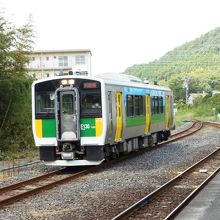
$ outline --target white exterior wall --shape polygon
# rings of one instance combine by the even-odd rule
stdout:
[[[41,51],[36,51],[29,55],[30,59],[30,61],[27,67],[29,69],[28,74],[31,75],[35,75],[36,78],[41,79],[39,78],[44,78],[50,76],[54,76],[60,73],[62,69],[63,73],[67,73],[70,71],[77,72],[86,71],[88,72],[88,76],[91,76],[91,52],[90,50],[86,51],[79,51],[75,50],[77,51]],[[67,56],[68,58],[68,66],[60,67],[59,64],[59,57],[62,56]],[[76,64],[76,57],[79,56],[84,56],[85,58],[85,63],[83,64]],[[48,56],[49,60],[46,60]]]

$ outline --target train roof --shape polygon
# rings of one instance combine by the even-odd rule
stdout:
[[[44,82],[52,80],[61,79],[75,78],[84,79],[97,80],[101,82],[102,83],[110,85],[115,85],[128,86],[142,88],[146,88],[158,90],[170,91],[172,90],[168,87],[156,85],[148,84],[142,82],[142,80],[137,77],[129,75],[123,74],[109,73],[107,74],[100,74],[92,77],[76,75],[66,75],[50,77],[47,78],[34,81],[33,84],[34,85],[38,83]]]

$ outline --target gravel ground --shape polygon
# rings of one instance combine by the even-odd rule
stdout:
[[[177,133],[190,127],[193,123],[190,121],[189,122],[185,122],[183,125],[176,127],[176,129],[172,131],[171,130],[171,135]]]
[[[110,219],[115,215],[142,197],[167,181],[190,165],[218,147],[220,142],[220,129],[210,127],[206,127],[192,136],[168,145],[162,148],[147,152],[140,156],[120,163],[112,167],[83,177],[74,182],[63,185],[47,191],[34,197],[30,197],[0,210],[0,219],[78,219]],[[36,169],[36,172],[46,171],[44,167]],[[9,181],[7,180],[0,182],[2,184]],[[184,130],[186,126],[190,126],[189,123],[183,127]],[[28,171],[25,173],[29,175]]]
[[[9,185],[15,183],[32,178],[45,173],[48,172],[58,169],[58,167],[49,167],[45,166],[42,162],[40,162],[38,163],[24,167],[17,168],[4,171],[1,171],[0,174],[0,187],[8,186]]]

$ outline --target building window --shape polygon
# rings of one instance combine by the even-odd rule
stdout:
[[[33,58],[30,60],[35,61],[35,57],[31,57]]]
[[[59,67],[67,67],[68,65],[68,56],[59,56]]]
[[[46,60],[49,61],[49,57],[46,57]]]
[[[75,59],[75,64],[81,65],[79,64],[85,64],[85,56],[76,56]]]

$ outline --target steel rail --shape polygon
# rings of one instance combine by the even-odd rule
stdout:
[[[218,128],[220,128],[220,123],[208,121],[206,121],[205,124]]]
[[[181,173],[160,187],[138,201],[128,208],[113,218],[111,219],[113,220],[117,220],[126,219],[130,216],[135,212],[144,206],[151,201],[159,194],[165,189],[174,185],[177,181],[182,180],[183,177],[207,160],[214,156],[214,155],[220,151],[220,148],[217,148],[216,150],[205,157],[196,163],[191,166]],[[176,210],[173,214],[174,214],[178,211]],[[211,180],[211,177],[210,178]]]
[[[179,204],[165,219],[164,217],[164,220],[168,220],[173,219],[176,215],[180,213],[183,208],[200,192],[219,172],[220,171],[220,167],[218,167],[213,173],[198,186],[199,187],[195,189],[195,190],[190,193],[190,195],[185,198],[182,203]]]
[[[191,128],[188,128],[183,131],[177,133],[171,136],[170,139],[159,144],[161,145],[168,144],[166,143],[171,143],[182,138],[189,136],[197,132],[203,128],[204,124],[204,122],[200,121],[195,121],[192,126],[189,127]],[[199,126],[199,127],[192,131],[188,133],[186,133],[192,129],[194,129],[198,124]],[[187,134],[184,134],[185,133]]]
[[[0,172],[4,172],[9,170],[14,169],[20,168],[31,165],[41,162],[40,160],[35,160],[37,161],[34,161],[24,164],[13,166],[1,169]]]
[[[10,190],[19,189],[17,188],[22,187],[29,184],[34,183],[39,181],[53,176],[57,174],[63,170],[66,168],[64,168],[59,170],[58,170],[50,172],[51,173],[44,174],[27,180],[20,182],[7,186],[0,188],[0,195],[5,192]]]
[[[199,122],[196,120],[192,120],[191,122],[193,123],[187,128],[181,131],[175,133],[170,136],[173,137],[174,137],[181,134],[181,133],[185,133],[186,132],[195,126],[196,122]]]
[[[6,205],[22,199],[26,197],[31,195],[36,194],[44,190],[50,189],[56,186],[67,182],[71,180],[76,179],[82,176],[87,174],[91,170],[85,170],[70,175],[66,177],[62,178],[58,180],[54,180],[54,181],[41,186],[37,186],[36,188],[28,190],[29,189],[24,189],[27,191],[19,193],[8,198],[1,200],[0,201],[0,208],[1,208]],[[37,177],[23,182],[19,183],[6,187],[0,189],[0,193],[7,192],[9,191],[7,190],[17,190],[21,188],[22,187],[29,186],[27,185],[35,183],[39,184],[41,180],[45,181],[47,179],[55,175],[61,171],[60,169],[59,171],[55,171],[48,174]]]

